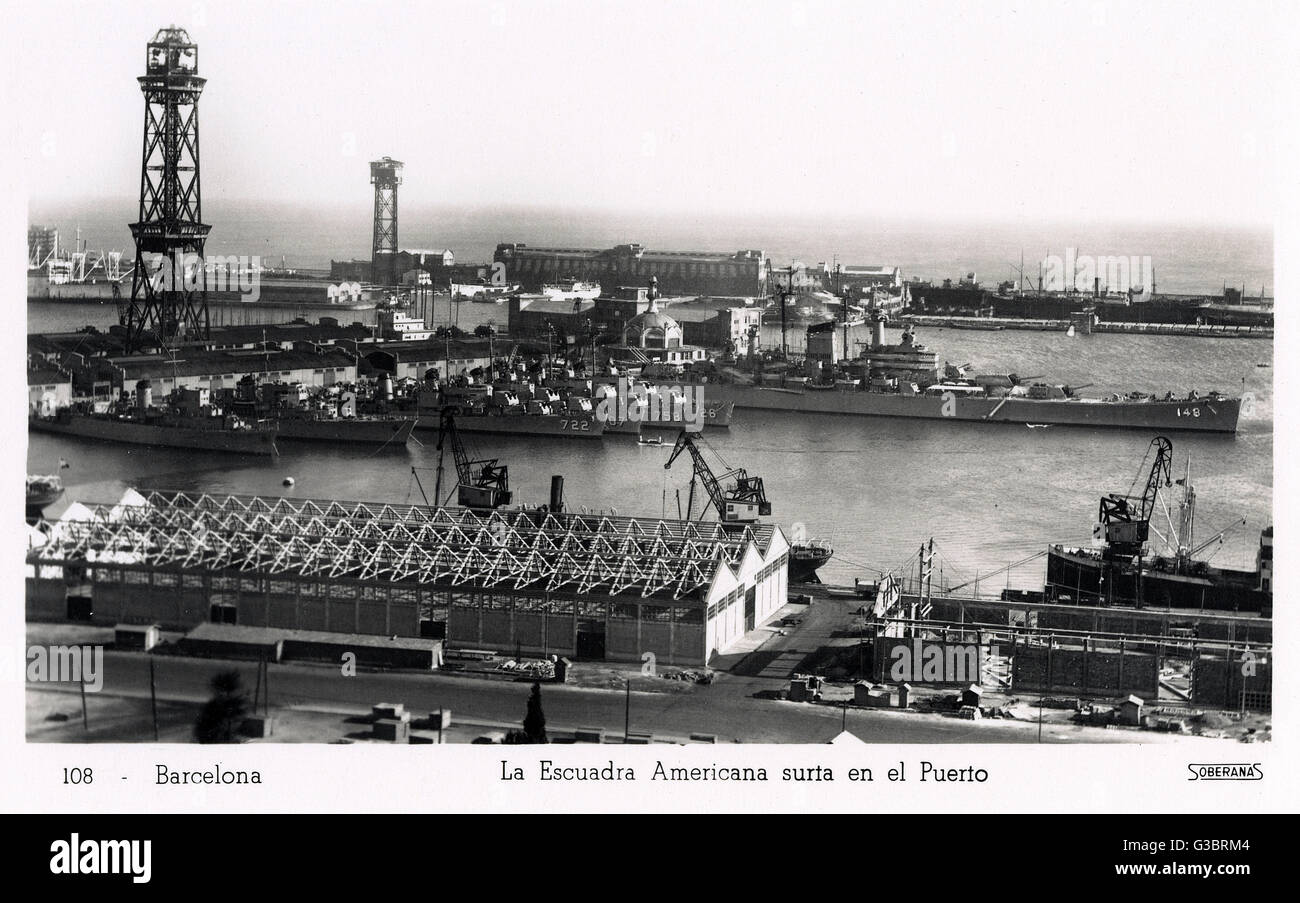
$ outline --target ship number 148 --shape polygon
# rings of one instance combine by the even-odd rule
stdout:
[[[1182,417],[1194,417],[1199,418],[1201,415],[1201,411],[1199,407],[1181,408],[1182,407],[1176,409],[1177,416]]]

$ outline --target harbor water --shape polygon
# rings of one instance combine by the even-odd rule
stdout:
[[[1092,431],[1071,428],[786,414],[737,410],[730,430],[708,430],[707,443],[728,464],[764,478],[775,521],[789,532],[830,539],[837,555],[821,572],[824,580],[839,583],[912,564],[922,541],[935,538],[937,570],[949,585],[961,583],[1043,550],[1051,541],[1087,545],[1102,493],[1129,491],[1152,435],[1139,431]],[[1253,397],[1236,436],[1173,433],[1176,477],[1190,454],[1198,496],[1197,535],[1206,539],[1239,517],[1249,523],[1230,532],[1210,561],[1221,566],[1253,568],[1260,529],[1271,523],[1273,478],[1272,342],[1254,340],[1115,335],[1067,337],[1062,333],[930,329],[918,336],[952,364],[974,364],[974,371],[1043,375],[1055,382],[1096,384],[1086,392],[1216,390]],[[52,472],[62,457],[72,466],[63,472],[69,500],[115,501],[125,487],[418,503],[433,495],[436,433],[416,432],[424,444],[383,452],[283,444],[279,460],[240,461],[218,454],[172,450],[163,452],[36,434],[29,435],[28,472]],[[477,456],[499,457],[508,466],[517,502],[544,504],[551,474],[563,474],[569,509],[674,517],[686,502],[690,471],[685,460],[664,471],[669,450],[614,436],[599,442],[476,435],[470,439]],[[982,581],[980,592],[1041,587],[1044,564],[1040,559],[1009,574]],[[41,305],[29,305],[30,331],[61,328],[45,319]],[[1161,509],[1152,526],[1166,537],[1172,530]]]
[[[730,430],[707,431],[708,444],[729,464],[764,478],[777,524],[833,542],[837,556],[821,571],[825,580],[842,582],[912,563],[923,540],[935,538],[938,570],[948,584],[962,583],[1045,549],[1051,541],[1087,545],[1101,494],[1129,490],[1153,435],[1147,433],[791,414],[737,410]],[[974,270],[987,286],[1009,277],[1022,248],[1031,279],[1036,257],[1078,246],[1083,253],[1151,255],[1162,291],[1216,293],[1226,284],[1272,295],[1272,237],[1267,229],[1056,224],[940,224],[729,217],[421,208],[413,203],[403,208],[403,245],[454,249],[459,261],[488,261],[497,241],[598,248],[630,240],[658,249],[765,250],[778,266],[794,260],[900,265],[905,276],[940,280]],[[987,373],[1014,373],[1072,385],[1093,384],[1085,393],[1218,391],[1251,394],[1237,435],[1172,434],[1178,476],[1190,451],[1198,497],[1197,536],[1207,539],[1237,518],[1245,517],[1210,560],[1220,566],[1253,568],[1260,529],[1271,523],[1273,482],[1273,342],[1264,340],[967,330],[928,328],[917,333],[944,360]],[[432,496],[435,433],[416,431],[425,444],[382,453],[285,444],[280,460],[237,462],[226,456],[176,450],[163,453],[36,434],[29,437],[29,472],[51,472],[64,457],[69,499],[114,500],[125,487],[421,503],[412,467]],[[545,503],[551,474],[563,474],[569,508],[676,517],[678,489],[685,504],[690,473],[684,460],[665,472],[669,450],[611,436],[600,443],[517,437],[473,436],[477,452],[506,462],[518,502]],[[327,268],[331,259],[368,256],[370,216],[364,192],[356,204],[338,209],[261,206],[209,199],[210,254],[260,253],[268,264]],[[70,229],[78,223],[92,247],[129,249],[133,202],[49,205],[31,210],[31,220]],[[92,324],[104,330],[117,319],[113,304],[28,304],[28,331],[66,331]],[[436,299],[429,320],[465,328],[507,321],[504,305],[448,302]],[[214,323],[258,323],[322,314],[241,305],[214,310]],[[981,584],[980,591],[1042,587],[1042,559]],[[374,311],[339,312],[340,321],[373,323]],[[761,337],[766,348],[780,344],[780,328],[767,324]],[[1172,529],[1160,510],[1152,526],[1167,537]],[[790,348],[802,347],[801,326],[789,329]],[[867,338],[858,327],[849,342]]]

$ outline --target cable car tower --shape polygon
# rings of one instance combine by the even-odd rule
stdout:
[[[129,225],[137,248],[130,300],[119,304],[119,322],[126,331],[126,348],[131,353],[153,343],[165,348],[177,338],[189,336],[208,337],[210,325],[207,304],[205,272],[202,259],[205,240],[210,228],[201,221],[198,102],[206,80],[197,75],[197,48],[185,30],[172,25],[159,30],[147,46],[145,75],[137,78],[146,102],[138,221]],[[163,255],[162,267],[153,273],[146,265],[146,256]]]
[[[403,163],[386,156],[370,163],[371,182],[374,186],[373,240],[372,245],[372,282],[385,285],[395,285],[399,282],[396,267],[398,248],[398,187],[402,182]]]

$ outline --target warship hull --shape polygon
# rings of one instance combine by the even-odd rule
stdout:
[[[406,443],[418,421],[414,418],[375,418],[323,419],[291,418],[281,419],[278,424],[278,435],[280,439],[309,442],[348,443],[401,446]]]
[[[272,456],[278,454],[276,443],[277,432],[272,429],[235,429],[164,424],[72,413],[53,418],[34,417],[29,419],[29,430],[98,440],[162,448],[181,448],[252,455]]]
[[[818,413],[844,415],[1021,424],[1235,433],[1241,412],[1241,398],[1149,400],[1046,399],[913,395],[857,391],[792,389],[718,384],[705,387],[713,400],[732,402],[737,409]]]
[[[605,424],[589,414],[475,414],[459,413],[455,419],[456,429],[461,432],[600,440],[603,436]],[[432,414],[422,414],[417,429],[435,431],[440,427],[436,412]]]

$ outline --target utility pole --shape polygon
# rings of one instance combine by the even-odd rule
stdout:
[[[835,264],[836,292],[841,296],[842,306],[842,337],[843,355],[846,360],[849,356],[849,328],[848,295],[843,289],[840,264],[836,258]],[[833,367],[835,362],[831,361]]]
[[[159,742],[159,730],[156,691],[155,670],[155,663],[152,654],[150,657],[150,680],[151,702],[154,738],[155,742]]]
[[[264,659],[259,656],[253,704],[253,711],[255,715],[261,696],[262,678],[263,663]]]

